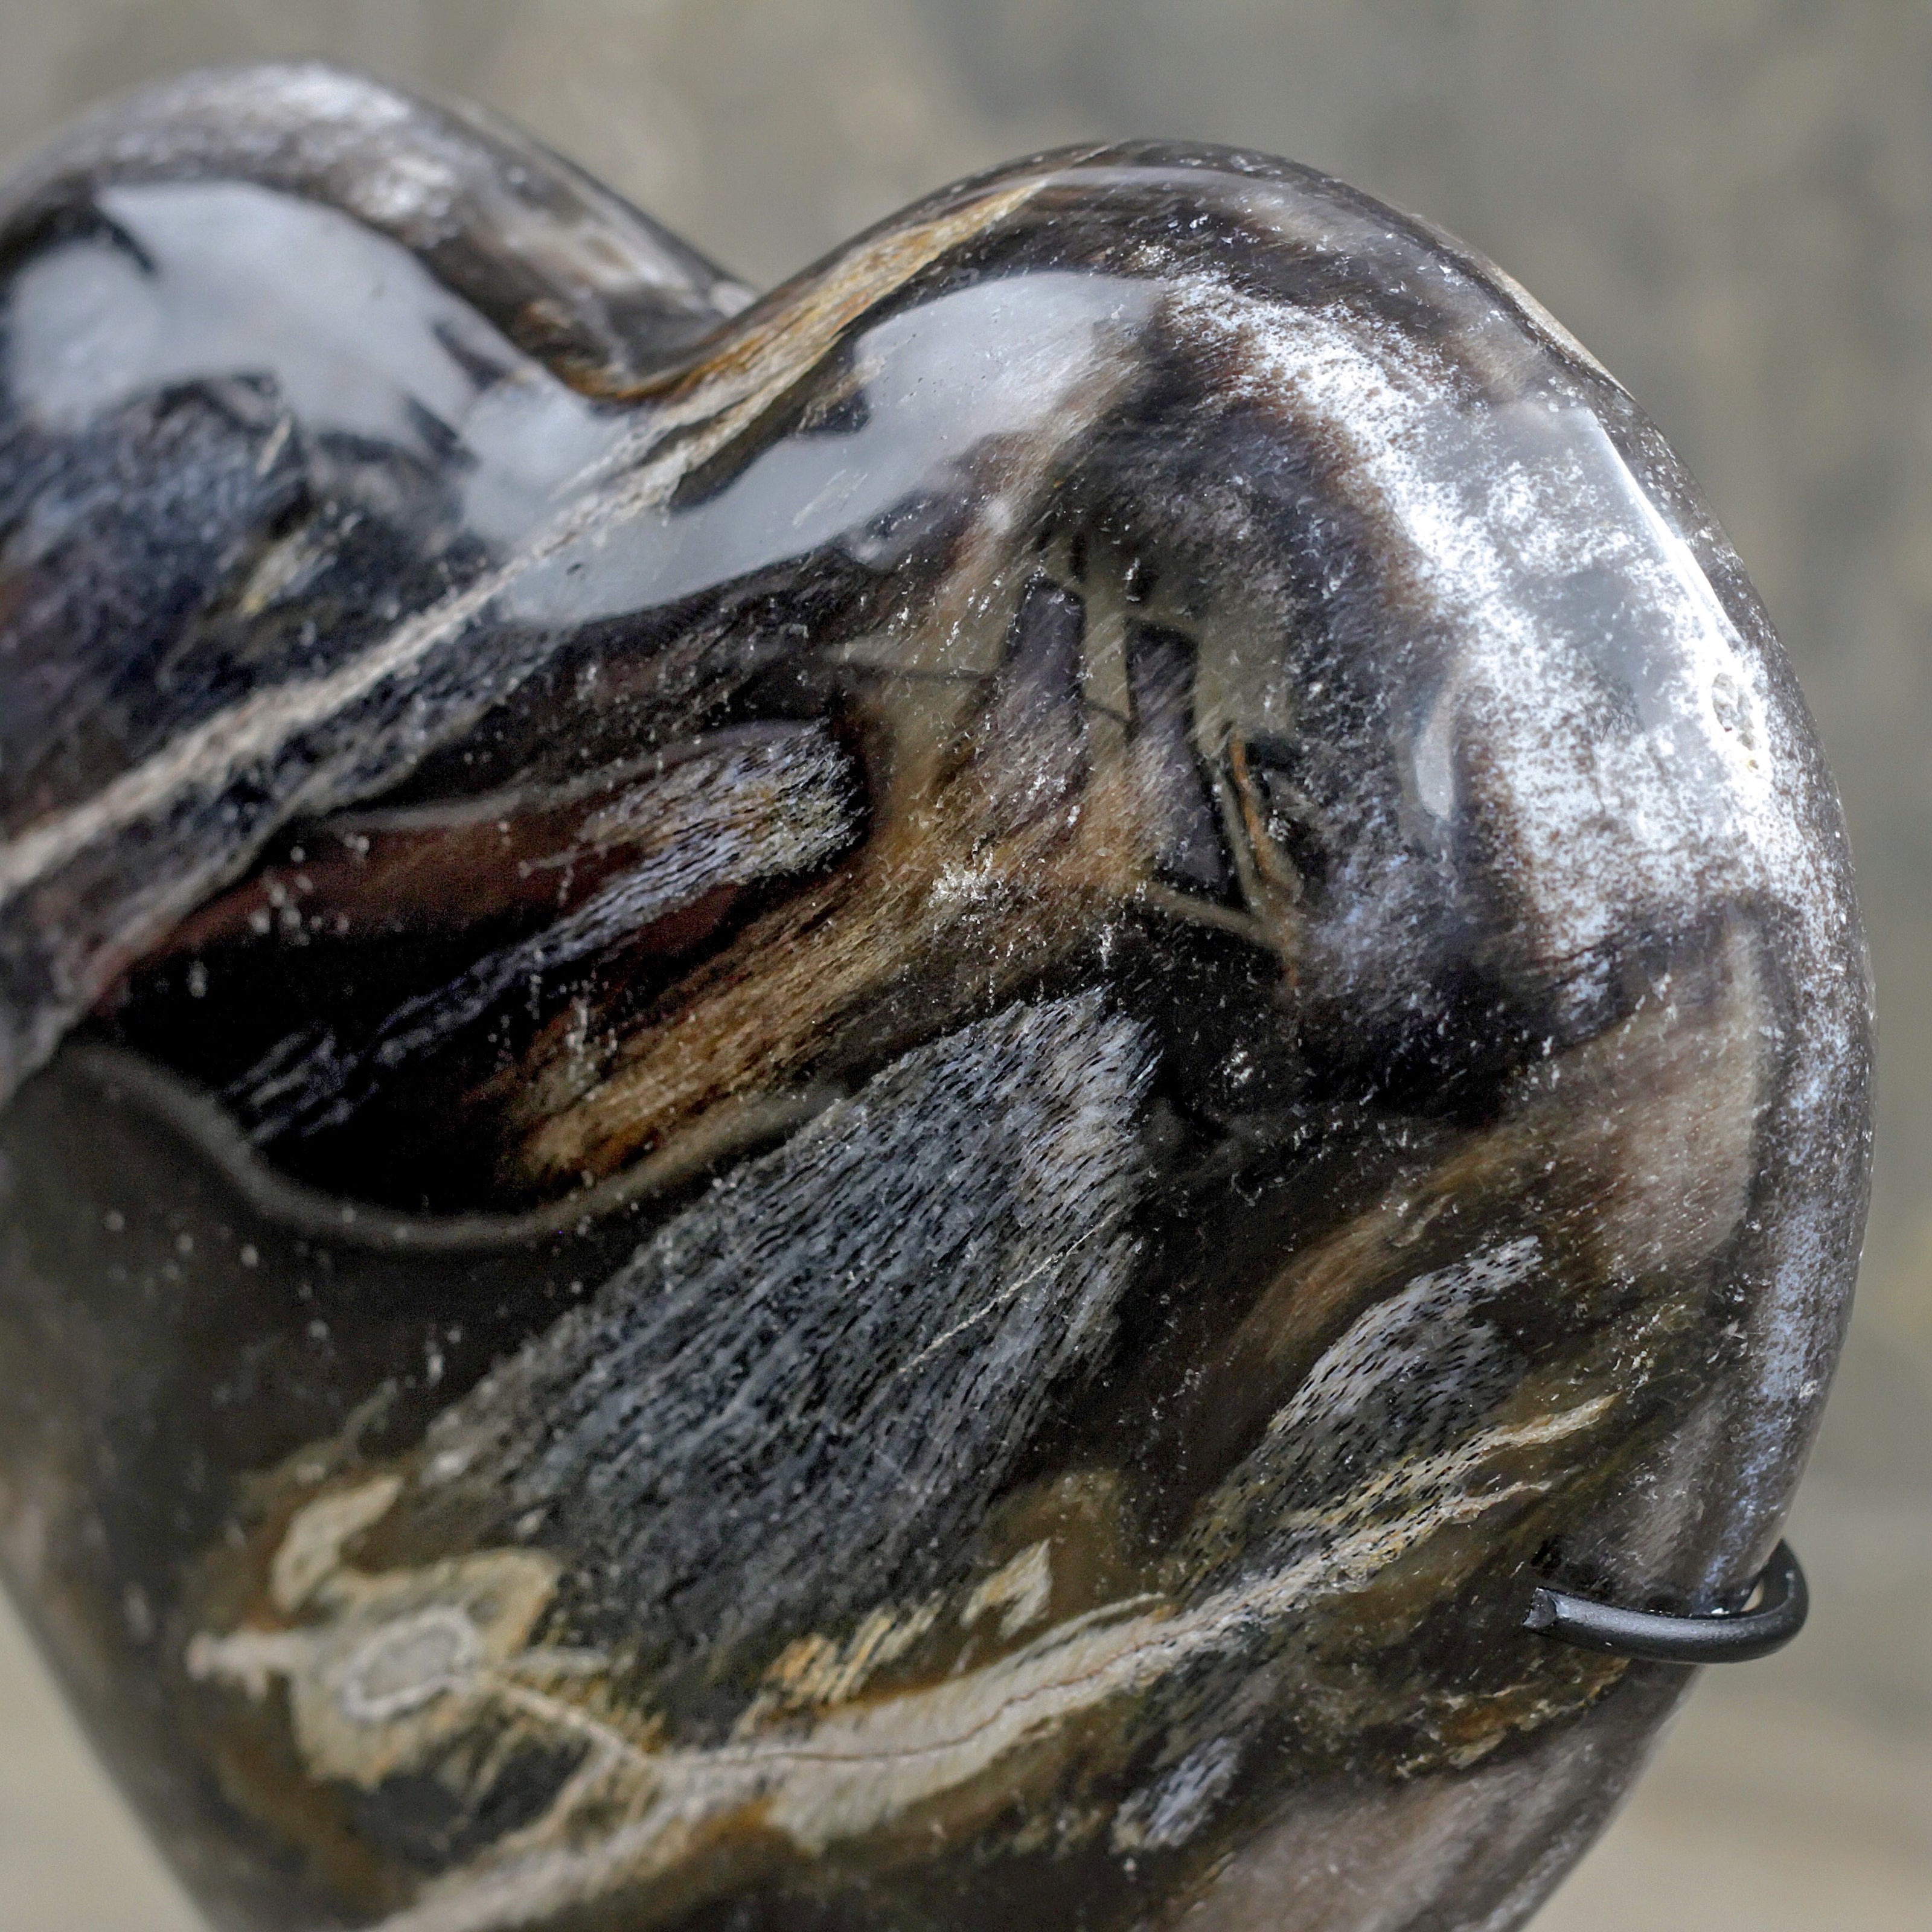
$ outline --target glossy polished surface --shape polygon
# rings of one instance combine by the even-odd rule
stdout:
[[[1516,1924],[1588,1840],[1682,1676],[1555,1647],[1520,1628],[1533,1576],[1658,1607],[1708,1607],[1762,1560],[1823,1396],[1863,1210],[1866,989],[1837,812],[1789,675],[1732,555],[1668,452],[1609,379],[1492,268],[1347,189],[1261,157],[1149,146],[1045,157],[921,206],[760,302],[515,138],[316,69],[190,80],[78,132],[11,191],[5,276],[0,986],[4,986],[4,1462],[8,1574],[92,1723],[212,1911],[238,1925],[1129,1924],[1429,1927]]]

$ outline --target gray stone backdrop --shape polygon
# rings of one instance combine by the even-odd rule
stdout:
[[[312,52],[488,100],[591,166],[745,275],[775,280],[925,189],[1031,148],[1096,136],[1170,135],[1252,144],[1314,164],[1459,231],[1528,284],[1624,380],[1702,478],[1781,628],[1817,713],[1849,808],[1881,991],[1882,1121],[1876,1198],[1857,1323],[1822,1443],[1792,1523],[1818,1601],[1811,1632],[1792,1652],[1702,1686],[1630,1810],[1540,1922],[1544,1932],[1922,1932],[1932,1921],[1932,8],[1922,0],[0,0],[0,154],[16,155],[80,103],[146,77],[204,62]],[[10,1624],[0,1624],[0,1920],[13,1932],[185,1932],[195,1922],[77,1747]]]

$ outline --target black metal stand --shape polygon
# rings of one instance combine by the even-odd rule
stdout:
[[[1799,1633],[1809,1612],[1808,1590],[1802,1568],[1789,1546],[1780,1541],[1742,1608],[1690,1616],[1660,1615],[1615,1607],[1543,1586],[1536,1587],[1524,1627],[1580,1648],[1684,1665],[1750,1660],[1777,1651]]]

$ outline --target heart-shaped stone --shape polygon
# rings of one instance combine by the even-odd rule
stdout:
[[[1603,1820],[1687,1673],[1557,1643],[1523,1622],[1539,1579],[1638,1609],[1718,1609],[1765,1562],[1822,1401],[1853,1270],[1867,1167],[1868,986],[1839,815],[1794,682],[1735,557],[1672,455],[1604,371],[1505,277],[1444,237],[1310,171],[1249,153],[1144,143],[1049,154],[941,193],[760,299],[514,133],[316,66],[202,75],[112,107],[28,168],[4,199],[0,613],[0,1472],[8,1578],[101,1748],[209,1913],[231,1928],[1120,1927],[1502,1930],[1525,1918]]]

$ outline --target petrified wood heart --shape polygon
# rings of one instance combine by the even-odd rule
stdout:
[[[758,301],[556,159],[478,118],[311,66],[201,76],[116,106],[42,158],[5,199],[0,603],[1,1495],[8,1579],[104,1752],[211,1915],[235,1928],[1059,1927],[1505,1929],[1527,1916],[1601,1822],[1687,1673],[1556,1644],[1522,1624],[1538,1579],[1636,1607],[1710,1610],[1763,1564],[1821,1403],[1853,1270],[1866,1166],[1867,984],[1838,814],[1793,682],[1737,562],[1679,466],[1620,389],[1518,289],[1456,244],[1318,175],[1252,154],[1145,144],[1049,154],[940,194]]]

